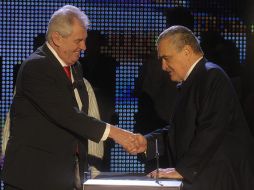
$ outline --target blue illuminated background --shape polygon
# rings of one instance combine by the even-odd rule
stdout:
[[[237,4],[230,4],[230,1],[219,1],[218,8],[212,3],[205,3],[200,4],[199,1],[165,0],[118,1],[86,0],[41,0],[39,1],[23,0],[17,1],[0,1],[0,55],[2,59],[1,70],[1,93],[0,106],[1,126],[3,126],[7,112],[11,103],[13,94],[13,69],[16,64],[21,64],[23,60],[33,52],[33,40],[38,34],[45,33],[48,20],[53,12],[61,6],[67,4],[71,4],[77,6],[87,14],[91,22],[91,30],[97,30],[107,36],[108,43],[100,49],[103,53],[111,55],[119,64],[116,69],[115,96],[115,112],[118,113],[118,126],[125,129],[132,131],[135,123],[134,116],[138,109],[138,98],[133,96],[134,82],[139,75],[139,69],[142,65],[142,56],[150,53],[155,48],[154,44],[156,37],[166,26],[165,17],[162,10],[165,8],[176,7],[183,7],[190,8],[194,17],[194,32],[199,38],[201,33],[213,28],[220,32],[224,39],[228,39],[234,41],[239,50],[239,54],[240,62],[244,64],[246,60],[246,53],[247,27],[243,20],[234,13],[234,9]],[[123,151],[120,146],[114,145],[111,150],[110,159],[110,170],[116,172],[144,172],[144,165],[139,162],[135,156],[131,156]],[[211,6],[211,10],[203,9]],[[222,6],[226,4],[231,6]]]

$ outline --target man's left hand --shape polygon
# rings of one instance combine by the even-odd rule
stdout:
[[[162,178],[177,179],[183,179],[182,175],[178,173],[175,169],[176,168],[167,168],[163,169],[161,168],[159,169],[158,178]],[[156,178],[157,172],[157,170],[155,170],[153,171],[146,176],[153,178]]]

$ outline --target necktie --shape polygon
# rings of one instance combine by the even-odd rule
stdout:
[[[63,67],[66,74],[70,81],[71,79],[71,77],[70,66],[65,66]]]

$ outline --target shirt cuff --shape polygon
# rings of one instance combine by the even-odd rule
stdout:
[[[106,126],[106,128],[103,135],[101,139],[101,141],[105,141],[108,137],[110,132],[110,124],[107,123]]]

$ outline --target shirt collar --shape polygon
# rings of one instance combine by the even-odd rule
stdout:
[[[59,57],[57,53],[53,48],[47,41],[46,44],[47,46],[53,54],[60,63],[62,66],[63,67],[67,66],[69,65],[65,64],[63,60]]]
[[[201,57],[198,59],[197,60],[189,69],[188,72],[187,72],[185,77],[184,78],[184,82],[186,80],[194,68],[197,64],[203,57],[204,56]]]

